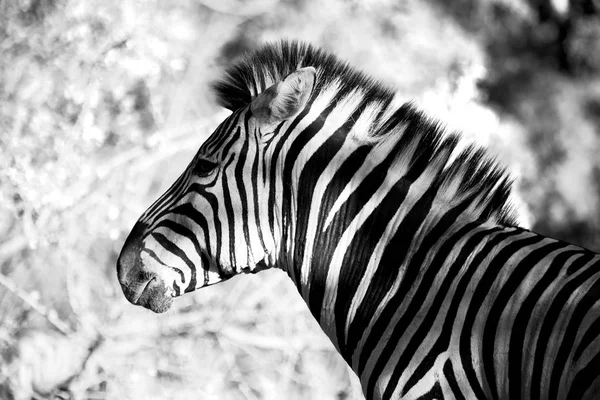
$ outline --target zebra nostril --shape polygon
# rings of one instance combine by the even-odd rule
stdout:
[[[131,253],[127,249],[126,253],[122,252],[117,262],[118,276],[119,282],[125,296],[130,302],[135,303],[144,287],[154,278],[153,274],[143,270],[139,261],[139,257]]]
[[[122,287],[123,293],[125,297],[130,303],[135,304],[139,298],[141,294],[141,291],[130,287],[125,285],[122,285]]]
[[[146,281],[142,281],[139,286],[140,289],[133,291],[132,290],[133,297],[127,299],[133,304],[137,304],[142,296],[143,296],[147,288],[151,287],[153,283],[156,279],[155,277],[152,278]]]
[[[124,295],[129,302],[136,305],[140,304],[140,300],[148,290],[146,289],[152,288],[158,285],[159,281],[156,276],[152,275],[150,277],[140,280],[135,279],[124,284],[124,283],[121,284]]]

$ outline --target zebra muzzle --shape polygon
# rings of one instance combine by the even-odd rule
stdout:
[[[170,308],[174,294],[174,289],[164,283],[164,280],[153,271],[148,270],[144,265],[140,257],[142,246],[139,233],[141,228],[134,229],[126,241],[117,261],[117,271],[118,279],[124,294],[128,301],[135,305],[139,305],[158,313],[164,312]]]
[[[139,305],[156,313],[161,313],[166,311],[171,307],[173,299],[171,294],[172,290],[165,285],[163,281],[155,277],[149,280],[141,292],[137,293],[135,297],[131,299],[127,298],[134,304]]]

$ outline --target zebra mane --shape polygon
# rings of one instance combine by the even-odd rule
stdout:
[[[407,174],[416,166],[426,164],[425,170],[429,177],[427,189],[435,188],[436,198],[454,205],[463,204],[466,212],[478,220],[493,222],[508,226],[518,225],[510,199],[512,182],[508,173],[495,162],[485,149],[474,145],[463,146],[459,133],[449,132],[436,120],[427,116],[410,103],[401,104],[396,91],[351,66],[327,51],[302,42],[285,40],[265,45],[228,68],[222,78],[213,84],[218,103],[224,107],[234,111],[248,105],[255,96],[300,68],[311,66],[317,70],[317,78],[310,101],[335,86],[335,101],[342,105],[345,99],[358,97],[353,103],[354,109],[361,110],[368,124],[361,123],[365,132],[356,139],[370,145],[383,148],[391,145],[397,159],[391,166]]]

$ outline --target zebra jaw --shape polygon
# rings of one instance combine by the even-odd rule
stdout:
[[[137,291],[136,297],[126,296],[132,304],[141,306],[150,310],[156,313],[163,313],[170,309],[174,298],[180,296],[172,286],[164,284],[165,280],[157,275],[145,284],[141,290]],[[255,274],[261,271],[270,268],[265,260],[261,260],[256,264],[254,268],[248,267],[241,268],[237,273],[249,274]],[[237,274],[233,273],[225,279],[221,278],[213,282],[207,282],[196,289],[212,285],[232,277]]]

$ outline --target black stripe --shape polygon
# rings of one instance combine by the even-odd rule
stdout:
[[[346,135],[355,123],[348,121],[326,140],[326,142],[313,153],[303,168],[299,178],[297,198],[298,210],[296,217],[296,226],[294,242],[294,259],[296,282],[298,288],[300,288],[300,276],[299,276],[304,258],[306,241],[308,224],[311,213],[317,211],[309,209],[314,195],[316,184],[322,172],[343,146],[344,141]],[[314,244],[319,247],[319,242]]]
[[[296,224],[291,224],[295,219],[295,215],[292,215],[292,205],[293,201],[292,186],[292,171],[299,155],[301,151],[305,148],[307,143],[322,129],[327,117],[334,108],[334,103],[332,103],[311,123],[303,130],[291,144],[285,157],[282,175],[283,184],[282,201],[282,224],[284,228],[282,240],[282,243],[288,243],[289,229],[285,229]],[[294,270],[294,275],[298,286],[300,282],[299,276],[301,265],[297,264],[293,266]],[[306,208],[310,208],[310,201]],[[306,210],[307,214],[311,210]]]
[[[447,277],[440,286],[436,297],[432,305],[428,321],[435,316],[454,280],[458,277],[472,251],[479,246],[480,242],[489,238],[491,234],[502,229],[500,226],[477,232],[464,243],[460,244],[460,252],[454,261],[448,268]],[[375,323],[361,353],[359,365],[359,375],[363,371],[370,356],[378,343],[378,339],[384,335],[389,323],[407,294],[397,292],[388,304],[388,307]],[[459,289],[461,281],[455,292],[439,337],[428,355],[424,360],[424,365],[428,362],[433,365],[432,359],[442,352],[447,350],[450,340],[452,329],[462,295]],[[445,264],[447,258],[456,247],[460,240],[477,227],[478,222],[473,222],[463,227],[446,240],[431,263],[432,267]],[[373,393],[375,381],[374,377],[379,376],[385,366],[385,362],[375,363],[368,386],[367,397]],[[398,324],[395,329],[395,336],[404,330],[412,320],[401,321],[402,325]],[[501,240],[509,233],[504,233],[492,238],[488,244]],[[390,355],[391,342],[388,342],[382,353]],[[420,375],[425,374],[419,370]]]
[[[439,381],[436,381],[432,388],[426,393],[422,396],[417,398],[417,400],[444,400],[444,396],[442,391],[441,386]]]
[[[420,268],[424,271],[420,282],[416,290],[410,297],[409,303],[397,324],[383,353],[394,351],[390,344],[400,341],[405,332],[405,328],[415,321],[427,298],[431,293],[435,281],[443,269],[446,259],[456,242],[466,234],[479,226],[480,222],[473,222],[461,228],[457,234],[453,234],[447,241],[444,237],[447,231],[471,204],[471,199],[467,199],[462,203],[448,211],[428,233],[411,259],[408,269]],[[429,332],[438,315],[440,309],[444,301],[447,292],[458,270],[448,270],[445,278],[435,292],[435,297],[427,309],[427,314],[422,320],[398,362],[399,366],[392,375],[392,379],[399,379],[401,373],[406,367]],[[407,381],[403,390],[403,394],[409,391],[432,367],[441,351],[435,354],[429,353]],[[435,257],[429,265],[425,267],[423,265],[426,255],[431,252],[436,243],[444,240],[439,250],[435,253]],[[454,267],[458,268],[462,266],[455,263]]]
[[[579,301],[571,313],[571,317],[565,330],[562,336],[560,345],[552,371],[550,379],[550,395],[555,397],[558,393],[559,383],[566,366],[572,364],[572,360],[569,357],[579,331],[582,321],[587,313],[598,300],[598,295],[594,296],[583,296]],[[596,262],[593,266],[587,269],[572,280],[579,282],[578,289],[589,280],[599,273],[597,266],[600,265],[600,262]],[[597,280],[595,284],[599,284]]]
[[[254,211],[254,222],[256,226],[256,230],[262,249],[266,249],[264,238],[260,221],[259,196],[259,191],[260,189],[258,175],[259,157],[259,153],[258,149],[260,145],[260,142],[257,129],[252,135],[254,142],[254,155],[251,170],[250,188]],[[250,136],[249,121],[249,117],[247,113],[244,123],[245,129],[249,138]]]
[[[237,143],[241,136],[241,128],[238,126],[235,130],[233,134],[230,134],[227,136],[229,140],[228,141],[223,147],[222,151],[223,157],[227,157],[232,155],[230,151],[231,148]],[[223,163],[224,165],[223,169],[226,169],[226,164],[225,159],[223,159]]]
[[[238,110],[230,116],[222,123],[218,126],[216,130],[209,138],[203,147],[204,147],[207,154],[211,154],[221,148],[225,140],[230,137],[233,126],[237,124],[237,121],[242,110]],[[222,155],[227,155],[228,153],[222,151]]]
[[[316,319],[320,322],[320,315],[328,270],[337,242],[352,220],[370,199],[386,178],[391,165],[395,162],[399,149],[409,146],[417,137],[418,120],[412,120],[406,125],[403,133],[395,144],[390,152],[382,162],[374,168],[336,213],[336,217],[321,239],[316,241],[323,244],[320,249],[315,249],[314,259],[318,259],[318,265],[313,265],[309,278],[310,287],[309,300],[309,307]],[[422,152],[422,157],[415,156],[406,175],[411,178],[406,180],[403,185],[398,187],[400,195],[406,187],[406,181],[413,181],[422,174],[428,164],[420,162],[421,158],[428,158],[427,154]],[[431,132],[418,139],[424,144],[435,141],[435,136]],[[386,278],[382,283],[386,286],[393,284]],[[323,248],[327,252],[325,258],[322,253]],[[395,254],[390,256],[392,260],[396,260]],[[319,226],[318,234],[323,231]],[[327,218],[327,214],[322,214],[323,218]],[[399,204],[402,199],[398,199]]]
[[[183,250],[173,243],[167,238],[162,234],[154,231],[151,235],[160,245],[175,256],[179,258],[190,268],[191,274],[190,285],[195,284],[196,267],[193,262],[189,259]]]
[[[447,360],[444,365],[443,370],[444,375],[452,392],[454,396],[455,400],[466,400],[465,396],[462,393],[458,384],[453,368],[451,361]]]
[[[184,273],[179,268],[173,267],[167,265],[159,259],[159,258],[155,253],[155,252],[150,249],[146,248],[142,250],[145,252],[153,259],[158,263],[163,266],[168,268],[178,273],[180,276],[182,283],[185,283],[186,279]]]
[[[559,290],[547,311],[543,322],[540,331],[535,352],[533,369],[531,381],[532,382],[531,395],[531,400],[537,400],[541,399],[541,390],[544,383],[543,378],[544,367],[545,367],[544,361],[548,344],[555,325],[563,311],[563,308],[571,295],[585,280],[585,276],[580,275],[576,278],[568,282]],[[586,264],[593,258],[592,254],[587,253],[573,261],[569,268],[579,269]],[[555,392],[556,396],[558,387],[553,387],[554,383],[550,380],[550,386]],[[550,395],[552,395],[552,391],[549,391]],[[554,364],[555,359],[551,360]]]
[[[223,199],[224,206],[226,213],[225,217],[227,220],[228,225],[229,247],[229,265],[234,269],[237,264],[236,259],[234,245],[235,247],[235,216],[232,203],[231,194],[229,188],[227,176],[224,172],[222,176],[223,182]],[[229,159],[225,164],[225,170],[234,160],[234,154]]]
[[[222,236],[222,231],[221,222],[218,216],[219,210],[219,200],[214,194],[207,191],[203,185],[198,184],[194,184],[190,187],[189,192],[194,192],[203,197],[207,202],[210,205],[213,217],[211,220],[214,226],[215,238],[215,246],[214,259],[218,264],[221,258]],[[197,223],[202,226],[200,221],[204,220],[207,221],[202,214],[190,206],[190,209],[184,208],[183,214],[191,218]],[[207,250],[209,254],[214,254],[211,250],[210,238],[208,234],[209,231],[207,222],[206,235]],[[185,207],[185,204],[180,207]]]
[[[212,253],[211,248],[211,244],[209,240],[209,226],[206,217],[201,213],[190,203],[185,203],[174,207],[171,211],[171,215],[176,215],[183,216],[193,221],[200,229],[197,231],[193,231],[189,229],[185,236],[189,238],[193,242],[197,252],[201,253],[197,237],[199,231],[204,232],[205,243],[204,243],[206,251],[210,254]],[[161,225],[168,226],[166,222],[160,221],[157,227]]]
[[[150,221],[155,219],[160,218],[161,214],[159,214],[162,210],[162,215],[169,208],[170,204],[176,201],[177,193],[185,183],[186,174],[184,173],[179,176],[179,177],[161,197],[157,200],[149,207],[145,213],[146,215],[145,220]]]
[[[163,220],[157,224],[156,228],[163,226],[169,229],[179,235],[188,238],[192,243],[197,254],[200,258],[202,263],[202,267],[206,269],[208,268],[208,261],[205,256],[201,248],[199,243],[197,234],[188,228],[180,224],[170,220]],[[190,281],[184,292],[189,292],[195,290],[197,281],[196,274],[197,276],[196,266],[191,271]]]
[[[535,317],[532,313],[542,296],[550,287],[554,281],[559,275],[567,261],[574,255],[581,254],[582,250],[566,250],[556,255],[542,276],[540,276],[536,284],[519,306],[519,309],[515,317],[510,338],[508,360],[508,368],[509,374],[508,378],[510,398],[517,398],[521,397],[522,384],[521,379],[526,370],[526,366],[522,365],[526,331],[531,319],[536,323]],[[523,267],[514,267],[527,269],[527,264]],[[526,261],[525,258],[522,263]]]
[[[251,251],[250,247],[251,243],[249,231],[249,224],[250,220],[248,212],[248,199],[246,189],[246,185],[244,181],[245,164],[249,147],[249,143],[248,132],[244,137],[242,147],[239,153],[234,170],[234,173],[236,190],[239,194],[241,206],[241,219],[240,223],[246,244],[247,253]],[[238,246],[244,246],[240,243],[237,243]],[[247,256],[247,260],[251,258]],[[242,266],[246,268],[246,265]]]
[[[448,273],[449,278],[442,283],[443,290],[438,290],[438,294],[434,300],[433,309],[426,315],[426,319],[422,321],[406,349],[401,356],[390,381],[397,385],[403,371],[409,364],[411,359],[419,348],[420,344],[427,336],[428,331],[427,326],[431,327],[437,318],[439,310],[443,303],[445,296],[440,296],[440,291],[446,292],[450,287],[459,272],[462,265],[455,260],[452,271]],[[446,351],[450,340],[451,332],[443,332],[448,334],[447,339],[440,336],[423,361],[417,368],[404,387],[401,393],[405,394],[432,368],[436,358],[442,351]],[[390,343],[395,343],[399,342],[406,329],[418,315],[418,308],[409,315],[405,313],[395,328],[390,338]],[[439,272],[440,268],[444,263],[436,264],[432,263],[428,270]],[[422,282],[419,287],[431,289]],[[397,293],[403,293],[408,296],[407,290]],[[472,250],[474,247],[466,247]],[[420,303],[414,303],[417,307]],[[443,342],[444,347],[440,346]]]
[[[483,274],[477,283],[467,311],[463,327],[460,334],[460,343],[459,345],[462,363],[466,373],[467,378],[473,390],[479,399],[487,397],[481,384],[477,378],[475,367],[472,362],[471,344],[474,325],[477,318],[480,314],[480,309],[486,298],[489,295],[498,275],[503,269],[509,259],[517,252],[522,249],[540,242],[546,238],[542,236],[528,232],[528,237],[521,239],[516,238],[498,252],[489,264],[482,267],[482,258],[478,263],[473,265],[473,269],[479,271],[484,270]],[[496,383],[488,381],[490,394],[493,398],[497,398],[496,387]],[[485,374],[489,379],[490,376],[489,367],[484,364]],[[478,365],[477,368],[482,367]]]
[[[266,186],[269,181],[269,162],[273,169],[272,160],[269,160],[270,149],[269,149],[272,143],[277,143],[276,138],[278,138],[281,133],[280,132],[285,123],[285,120],[277,126],[274,131],[269,133],[271,136],[267,143],[264,143],[264,138],[261,136],[263,143],[263,149],[262,165],[263,169],[262,173],[263,185]],[[264,135],[258,128],[259,135]]]
[[[593,252],[586,251],[586,255],[585,259],[588,260],[584,263],[574,263],[569,266],[567,270],[567,274],[570,275],[574,275],[578,273],[582,268],[586,267],[587,263],[587,261],[591,261],[595,256],[597,254],[591,253]]]
[[[148,209],[144,212],[146,220],[151,220],[156,211],[161,209],[162,204],[167,201],[167,199],[173,194],[171,193],[176,191],[178,186],[183,179],[183,174],[181,174],[161,196],[148,207]]]
[[[355,330],[365,329],[376,310],[397,280],[403,264],[416,232],[426,219],[439,186],[432,185],[420,198],[402,220],[383,252],[381,259],[369,284],[364,298],[357,310],[357,315],[351,325]],[[392,209],[391,215],[394,214],[399,204],[401,204],[409,189],[408,185],[401,181],[401,185],[397,185],[398,191],[392,191],[388,194],[390,202],[388,207]],[[404,270],[404,274],[399,290],[400,292],[404,284],[410,284],[422,266],[410,263]],[[371,221],[375,224],[383,219]],[[394,209],[394,198],[397,204]],[[383,312],[389,309],[386,305]]]
[[[374,168],[340,207],[326,230],[324,228],[331,207],[348,182],[352,179],[351,172],[356,173],[361,165],[355,165],[349,164],[350,158],[345,161],[328,186],[323,198],[323,203],[319,215],[319,223],[317,229],[317,237],[314,241],[320,245],[313,248],[313,264],[308,277],[310,288],[308,303],[310,309],[317,321],[321,319],[320,314],[324,295],[327,276],[332,258],[339,239],[350,224],[354,216],[358,214],[371,197],[385,180],[390,163],[394,160],[392,155]],[[297,282],[299,291],[301,282]]]
[[[359,285],[378,243],[381,239],[389,222],[398,209],[398,205],[404,200],[409,189],[408,184],[401,184],[390,190],[357,231],[349,245],[341,265],[335,308],[335,317],[338,343],[341,353],[350,364],[354,347],[350,348],[346,344],[347,340],[345,336],[345,325],[350,307]],[[371,282],[359,307],[349,329],[357,333],[366,327],[378,305],[377,300],[371,300],[375,296],[382,298],[385,294],[384,289],[373,290]],[[360,335],[354,335],[352,345],[356,346],[356,340]],[[401,268],[395,267],[392,272],[398,273]],[[373,280],[381,278],[375,274]]]
[[[499,327],[499,323],[503,312],[512,297],[518,290],[530,271],[553,252],[564,247],[564,243],[553,241],[533,250],[520,260],[506,280],[502,284],[500,290],[495,297],[487,316],[483,332],[481,358],[486,376],[492,395],[496,399],[500,397],[497,385],[494,359],[496,334]],[[509,348],[509,398],[519,398],[521,394],[521,367],[520,356],[511,353]],[[494,268],[496,272],[500,272],[505,264],[495,263],[495,258],[488,268]],[[538,235],[537,240],[530,239],[531,244],[536,244],[544,240],[550,240]],[[498,277],[497,273],[492,277],[490,272],[490,289]],[[514,348],[522,352],[522,342]],[[481,280],[485,283],[485,273]],[[517,363],[513,365],[510,361]]]
[[[448,273],[449,279],[444,280],[439,289],[433,304],[430,308],[430,313],[426,317],[427,325],[432,324],[436,317],[442,304],[446,301],[446,295],[457,276],[460,279],[452,296],[452,301],[449,308],[441,330],[435,343],[427,355],[423,357],[423,361],[417,368],[415,372],[405,386],[405,390],[411,385],[416,384],[427,371],[432,368],[436,358],[443,352],[448,349],[453,332],[453,328],[458,314],[460,305],[471,278],[472,274],[476,271],[476,267],[496,245],[514,233],[515,232],[503,232],[490,239],[490,235],[502,228],[496,227],[489,231],[483,231],[472,237],[462,247],[461,252],[450,268]],[[471,263],[470,266],[476,265],[468,270],[461,277],[460,272],[467,261],[473,249],[478,247],[480,242],[485,239],[489,240]],[[418,338],[419,334],[427,335],[427,332],[417,332],[414,336]],[[439,264],[432,262],[432,267]],[[477,398],[485,398],[481,396]]]
[[[433,359],[440,353],[447,350],[452,336],[454,324],[459,311],[459,307],[471,277],[477,269],[476,267],[498,243],[507,238],[520,232],[511,231],[501,232],[494,236],[490,236],[503,228],[498,226],[491,229],[477,232],[464,243],[460,244],[460,252],[448,270],[448,279],[444,280],[434,301],[438,302],[442,301],[456,278],[460,279],[451,298],[451,303],[440,334],[437,341],[432,347],[428,355],[424,357],[423,366],[418,366],[424,370],[428,370],[433,363]],[[392,316],[394,311],[391,307],[387,315],[380,317],[371,332],[372,343],[370,349],[363,349],[359,366],[359,372],[366,366],[370,354],[376,345],[375,339],[383,335]],[[475,227],[467,225],[453,235],[436,254],[436,258],[430,265],[443,265],[444,261],[460,240]],[[482,250],[478,252],[473,261],[467,266],[467,261],[474,249],[478,248],[481,242],[487,240]],[[404,298],[405,294],[397,293],[390,303],[399,306]],[[384,368],[376,364],[376,368],[371,376],[377,376]],[[372,378],[369,384],[367,393],[372,393],[375,383]],[[406,329],[402,326],[398,326],[394,329]],[[440,307],[439,302],[435,307]],[[375,332],[380,332],[378,337]],[[466,265],[467,270],[463,271]],[[485,396],[479,398],[485,399]]]
[[[313,102],[309,102],[305,108],[300,113],[292,122],[287,129],[281,134],[280,132],[280,137],[273,150],[273,152],[270,158],[271,165],[270,166],[270,187],[268,200],[269,208],[269,224],[272,232],[275,232],[275,220],[276,200],[276,194],[277,168],[280,162],[279,157],[284,145],[299,123],[310,111]],[[282,183],[287,184],[287,181]]]
[[[278,136],[280,131],[285,124],[286,121],[282,121],[284,122],[279,123],[275,129],[271,132],[267,132],[270,136],[270,138],[266,139],[263,138],[263,151],[266,152],[268,151],[271,144],[276,142],[274,139]],[[265,165],[265,169],[267,169],[266,164]]]
[[[187,179],[187,169],[180,177],[178,180],[182,183],[173,193],[170,193],[170,197],[168,203],[166,200],[160,207],[155,210],[155,215],[150,219],[154,219],[154,223],[167,215],[171,212],[171,207],[179,201],[182,197],[186,191]],[[146,235],[147,236],[150,232],[147,232]]]
[[[309,286],[314,282],[319,283],[315,270],[326,269],[333,253],[332,247],[336,245],[332,235],[335,230],[342,230],[334,223],[330,224],[326,232],[324,229],[325,222],[336,199],[363,164],[371,149],[367,146],[360,146],[343,162],[341,166],[335,173],[323,194],[321,207],[319,211],[318,224],[316,231],[315,243],[318,243],[320,251],[314,251],[312,258],[312,267],[308,279]],[[310,300],[307,300],[309,307],[314,317],[319,321],[321,308],[314,309],[310,307]],[[344,208],[348,205],[346,203],[339,212],[344,212]],[[298,282],[296,287],[300,288]],[[311,286],[311,293],[313,289]]]
[[[413,240],[420,227],[425,221],[432,205],[439,186],[432,185],[415,204],[402,221],[398,229],[394,235],[394,239],[390,243],[386,248],[380,265],[377,269],[367,292],[375,292],[375,296],[366,296],[365,303],[372,301],[372,299],[377,299],[377,304],[381,303],[386,293],[389,292],[398,276],[400,270],[399,266],[403,265]],[[416,281],[419,276],[422,269],[422,265],[416,265],[409,263],[404,270],[404,275],[398,289],[398,293],[407,293]],[[385,266],[389,267],[393,265],[397,266],[396,271],[388,283],[382,285],[389,274],[384,270]],[[402,335],[400,331],[395,329],[392,340],[399,340]],[[383,394],[383,398],[389,398],[392,394],[390,385]],[[395,369],[394,375],[400,376]],[[376,288],[381,288],[378,294]],[[389,304],[384,310],[389,308]],[[390,381],[394,380],[393,376]]]
[[[566,398],[569,399],[582,399],[587,398],[591,399],[590,395],[593,393],[597,397],[600,391],[600,378],[599,374],[600,368],[600,354],[596,354],[587,365],[576,374]],[[591,392],[586,394],[594,385],[595,382],[595,392]]]
[[[581,340],[574,354],[573,358],[574,362],[577,362],[583,353],[583,352],[592,342],[600,337],[600,316],[592,323],[586,331]]]

